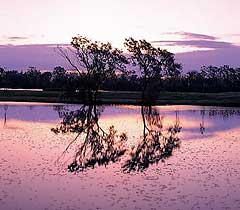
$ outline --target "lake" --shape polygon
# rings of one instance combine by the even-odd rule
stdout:
[[[0,206],[0,210],[31,209],[37,210],[74,209],[110,209],[142,209],[146,210],[155,209],[167,210],[186,209],[240,209],[240,109],[227,107],[177,106],[161,106],[151,107],[129,106],[98,106],[28,103],[0,102],[0,109]]]

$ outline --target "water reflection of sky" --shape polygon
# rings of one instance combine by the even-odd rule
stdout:
[[[185,209],[239,209],[240,178],[239,133],[239,109],[190,106],[163,106],[157,107],[158,112],[164,117],[164,122],[165,127],[173,124],[177,114],[183,127],[181,140],[198,140],[194,141],[183,141],[178,149],[174,150],[173,156],[165,161],[151,166],[144,173],[124,174],[120,170],[122,162],[111,163],[105,167],[97,167],[93,170],[89,170],[74,174],[67,171],[67,166],[74,155],[80,139],[61,160],[56,161],[76,135],[56,135],[50,130],[60,122],[57,110],[62,110],[62,106],[38,104],[15,103],[8,106],[0,105],[0,143],[2,149],[0,155],[0,209],[22,209],[27,210],[33,209],[37,210],[48,209],[102,209],[106,210],[119,209],[162,209],[166,210]],[[130,139],[137,139],[142,131],[142,121],[140,113],[140,107],[130,106],[106,106],[100,118],[99,123],[106,128],[113,124],[119,132],[126,131]],[[204,134],[199,134],[200,124],[204,122],[206,129]],[[80,107],[75,105],[67,107],[72,110]],[[5,112],[7,116],[6,126],[4,128]],[[199,140],[204,137],[204,141]],[[226,113],[232,113],[227,116]]]
[[[227,132],[236,129],[240,127],[240,108],[216,107],[190,106],[157,106],[156,109],[158,110],[159,114],[163,116],[163,121],[165,128],[173,125],[177,115],[179,117],[182,128],[182,140],[191,140],[197,138],[206,138],[215,135],[220,132]],[[12,120],[35,122],[43,122],[48,123],[59,122],[60,120],[58,112],[63,109],[76,110],[81,106],[77,105],[45,104],[34,103],[0,103],[0,119],[3,123]],[[100,118],[100,122],[107,127],[113,125],[121,132],[127,132],[129,136],[133,138],[138,135],[142,128],[142,124],[140,112],[140,107],[136,106],[113,106],[106,106],[102,108],[103,111]],[[201,133],[200,126],[204,128]]]

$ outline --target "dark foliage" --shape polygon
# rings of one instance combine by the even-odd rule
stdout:
[[[168,129],[167,134],[164,134],[163,129],[163,125],[162,118],[159,114],[157,110],[150,107],[143,107],[143,105],[141,109],[143,124],[143,134],[140,139],[137,145],[132,148],[129,159],[125,163],[123,166],[123,171],[129,173],[133,171],[139,171],[141,172],[148,168],[152,164],[157,163],[164,160],[172,155],[174,149],[180,146],[180,140],[177,135],[181,130],[180,122],[177,114],[176,116],[176,120],[174,125]]]
[[[65,151],[65,153],[74,142],[78,141],[78,147],[73,161],[68,167],[69,172],[82,171],[88,168],[93,168],[97,165],[106,165],[112,162],[116,162],[126,151],[124,145],[127,139],[125,132],[118,135],[113,125],[106,131],[101,128],[98,122],[99,117],[102,111],[101,107],[91,106],[87,105],[83,105],[80,109],[73,111],[69,111],[63,108],[56,107],[62,120],[60,124],[57,128],[53,128],[52,131],[57,134],[60,133],[73,133],[77,134],[76,138],[69,144]]]
[[[71,111],[62,106],[56,106],[55,109],[59,114],[62,121],[57,127],[52,129],[53,132],[57,134],[61,133],[63,134],[72,133],[76,134],[76,138],[71,141],[63,154],[68,151],[75,142],[77,146],[72,163],[68,165],[68,170],[71,172],[83,171],[89,168],[93,168],[97,165],[100,166],[119,161],[122,156],[128,151],[130,154],[130,158],[124,160],[122,168],[124,172],[143,171],[148,168],[151,164],[156,163],[169,157],[172,155],[174,148],[179,147],[180,141],[177,135],[181,130],[179,119],[176,116],[176,121],[174,125],[167,130],[165,135],[163,131],[162,118],[157,111],[151,107],[142,107],[142,118],[144,127],[143,132],[143,136],[140,137],[140,143],[136,141],[136,145],[131,149],[127,143],[127,135],[124,133],[118,134],[113,125],[107,130],[102,129],[98,122],[103,109],[94,105],[83,105],[77,110]]]
[[[235,92],[240,91],[240,68],[232,68],[228,66],[214,67],[216,66],[204,66],[198,71],[192,71],[185,74],[176,75],[162,77],[160,86],[157,82],[151,82],[151,92],[163,90],[173,92]],[[55,67],[53,72],[41,72],[32,68],[25,72],[11,71],[7,71],[0,67],[0,88],[20,88],[33,89],[56,90],[64,90],[68,91],[85,90],[87,81],[87,75],[83,75],[80,77],[75,73],[66,72],[62,67]],[[127,75],[123,74],[121,75],[113,74],[107,77],[100,86],[99,89],[103,90],[120,91],[141,91],[144,84],[143,78],[138,75],[134,74]]]

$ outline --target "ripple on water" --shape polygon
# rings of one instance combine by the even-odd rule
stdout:
[[[174,151],[174,155],[165,161],[151,166],[145,173],[124,174],[120,169],[122,163],[111,164],[106,167],[100,167],[80,173],[73,174],[66,171],[66,167],[73,157],[74,147],[63,157],[57,161],[69,142],[74,136],[56,136],[49,130],[56,124],[47,122],[11,121],[8,128],[0,128],[0,143],[1,147],[0,160],[0,210],[27,209],[65,209],[142,209],[146,210],[153,209],[164,209],[168,210],[183,209],[240,209],[240,164],[239,129],[234,129],[230,132],[220,131],[215,135],[210,135],[207,140],[202,138],[182,142],[180,149]],[[135,126],[133,135],[128,131],[133,140],[139,126]],[[119,129],[125,124],[122,119],[118,118]],[[137,119],[133,119],[135,123],[141,123]]]

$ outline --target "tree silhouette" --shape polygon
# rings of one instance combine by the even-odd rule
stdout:
[[[157,163],[164,160],[172,155],[174,149],[180,146],[180,140],[177,135],[181,130],[180,121],[176,112],[176,118],[175,123],[172,127],[168,128],[167,134],[163,134],[163,118],[159,115],[158,111],[150,106],[146,107],[142,106],[141,111],[143,123],[143,134],[140,139],[140,142],[135,146],[131,150],[129,159],[125,163],[122,167],[124,172],[140,171],[141,172],[148,168],[152,164]]]
[[[119,49],[112,47],[111,43],[105,43],[94,41],[82,36],[78,36],[72,38],[71,44],[74,50],[70,51],[75,55],[76,60],[75,64],[65,49],[59,48],[60,54],[68,60],[68,61],[77,72],[87,80],[86,84],[86,88],[88,92],[88,99],[93,100],[95,99],[99,89],[105,80],[113,75],[120,73],[127,73],[125,64],[129,63],[127,59]]]
[[[177,135],[181,130],[180,121],[178,116],[178,112],[176,112],[176,119],[174,124],[166,130],[163,129],[163,118],[156,109],[150,106],[146,107],[142,105],[141,112],[143,123],[143,132],[140,137],[140,141],[136,142],[135,146],[131,148],[127,141],[127,135],[123,132],[119,133],[115,130],[114,125],[104,130],[99,123],[99,119],[103,110],[103,106],[89,105],[82,105],[79,109],[71,111],[64,106],[55,106],[53,110],[57,111],[62,121],[58,126],[52,129],[52,131],[57,134],[61,133],[64,134],[72,133],[77,135],[68,145],[63,154],[64,155],[74,143],[77,143],[77,148],[74,155],[72,163],[68,165],[68,169],[70,172],[83,171],[89,168],[93,168],[97,165],[101,166],[120,161],[120,156],[124,163],[122,167],[123,172],[145,171],[151,164],[162,161],[171,156],[174,149],[180,146],[180,140]],[[130,156],[124,156],[127,152]]]
[[[40,85],[41,79],[41,73],[36,67],[30,66],[29,67],[28,72],[27,70],[24,74],[26,81],[26,88],[33,88],[34,86],[38,88],[39,88],[41,84]]]
[[[3,80],[5,76],[5,72],[4,68],[0,67],[0,84],[4,83],[3,82]]]
[[[130,39],[126,39],[124,44],[128,51],[131,55],[131,60],[133,65],[139,67],[141,75],[143,79],[143,86],[142,99],[146,101],[146,90],[150,89],[149,93],[152,92],[151,86],[153,86],[153,82],[160,82],[157,84],[161,84],[161,79],[165,76],[180,75],[181,65],[176,63],[175,62],[174,55],[166,50],[162,50],[159,48],[154,48],[150,43],[145,40],[136,40],[132,38],[128,38]]]
[[[53,85],[53,86],[58,89],[64,89],[64,85],[65,86],[67,82],[67,78],[66,71],[63,67],[59,66],[55,66],[57,67],[54,67],[54,70],[52,74],[52,79],[51,77]]]
[[[68,111],[62,108],[55,107],[59,110],[59,115],[63,120],[57,128],[53,128],[52,131],[56,133],[76,133],[77,135],[75,139],[69,144],[65,151],[66,152],[69,148],[75,141],[82,140],[80,142],[72,163],[68,166],[69,172],[82,171],[88,168],[94,168],[95,165],[105,165],[105,166],[111,162],[115,162],[124,154],[126,150],[124,146],[127,139],[125,132],[118,135],[116,129],[115,131],[114,126],[110,126],[108,130],[106,131],[102,129],[98,122],[99,117],[102,110],[96,107],[96,105],[83,105],[80,109],[73,111]]]

